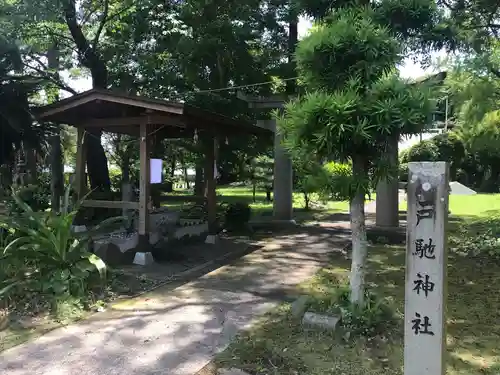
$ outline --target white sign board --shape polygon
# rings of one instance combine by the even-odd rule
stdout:
[[[407,226],[406,276],[405,291],[405,329],[404,352],[404,375],[443,375],[445,371],[445,360],[446,340],[445,336],[446,266],[447,261],[446,244],[446,227],[448,212],[448,165],[444,162],[411,162],[409,167]]]
[[[161,159],[150,159],[150,183],[153,184],[158,184],[162,182],[163,162]]]

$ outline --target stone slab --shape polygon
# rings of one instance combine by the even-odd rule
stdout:
[[[453,195],[475,195],[478,193],[477,192],[460,183],[456,181],[453,181],[449,183],[450,189],[450,194]]]
[[[304,326],[316,327],[327,330],[335,330],[340,320],[338,317],[319,314],[311,312],[305,312],[302,322]]]
[[[135,264],[143,266],[148,265],[154,263],[154,259],[151,252],[137,252],[135,255],[133,262]]]
[[[308,306],[307,307],[309,300],[309,296],[301,296],[294,301],[291,306],[291,313],[293,318],[298,319],[302,319],[302,318],[306,311]]]
[[[218,373],[218,375],[250,375],[250,374],[242,370],[235,368],[232,368],[228,369],[220,369]]]

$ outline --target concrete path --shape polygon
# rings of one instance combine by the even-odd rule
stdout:
[[[260,249],[234,262],[174,290],[164,287],[134,300],[116,304],[108,311],[96,314],[89,320],[54,331],[29,343],[11,349],[0,354],[0,373],[7,375],[128,375],[137,374],[192,375],[208,363],[217,352],[224,349],[239,329],[245,329],[262,314],[283,300],[296,295],[296,285],[312,276],[316,270],[327,263],[329,252],[340,250],[347,241],[347,237],[333,236],[321,229],[307,228],[304,233],[277,237]]]

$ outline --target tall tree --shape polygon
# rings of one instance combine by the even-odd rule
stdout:
[[[395,4],[389,0],[383,8],[383,2],[368,8],[364,2],[353,2],[349,7],[337,9],[329,14],[322,22],[318,23],[310,35],[299,43],[296,55],[300,80],[304,83],[306,94],[286,106],[284,115],[279,120],[279,125],[285,137],[285,144],[293,153],[300,154],[307,150],[321,159],[351,161],[354,183],[349,190],[351,213],[352,245],[352,261],[350,279],[351,303],[364,305],[364,280],[367,251],[364,206],[365,196],[370,185],[369,176],[379,176],[388,173],[384,159],[387,138],[420,131],[427,122],[433,107],[428,94],[422,87],[417,88],[402,80],[394,73],[395,67],[401,60],[403,50],[397,33],[390,29],[391,16],[383,24],[382,19]],[[429,13],[435,8],[429,3],[424,13]]]

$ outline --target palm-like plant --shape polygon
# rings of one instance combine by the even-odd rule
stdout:
[[[13,198],[22,210],[20,214],[10,218],[0,224],[8,233],[3,251],[3,261],[7,263],[18,264],[21,259],[25,266],[0,285],[0,295],[4,294],[16,286],[22,286],[29,289],[52,293],[57,296],[65,294],[80,295],[88,288],[87,282],[92,273],[97,271],[103,280],[106,275],[106,264],[98,257],[89,251],[89,247],[92,236],[113,224],[124,221],[122,217],[111,218],[104,221],[91,231],[83,233],[75,233],[72,229],[72,225],[77,214],[79,205],[70,211],[66,203],[60,214],[50,212],[35,212],[15,194]],[[65,197],[68,203],[69,197],[69,188]]]

